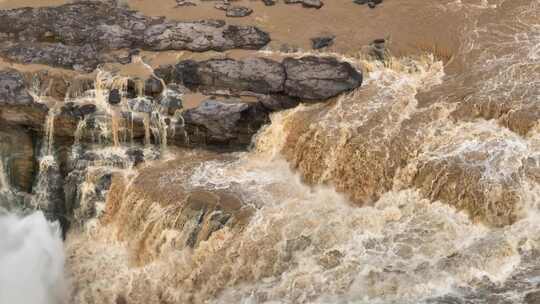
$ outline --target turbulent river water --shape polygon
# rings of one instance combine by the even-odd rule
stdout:
[[[363,87],[323,104],[301,105],[293,109],[272,114],[272,122],[257,134],[249,151],[225,153],[168,147],[158,118],[145,131],[165,140],[146,148],[150,159],[138,169],[122,156],[129,145],[129,134],[117,135],[117,130],[103,129],[109,144],[95,144],[94,151],[99,159],[81,187],[81,194],[94,197],[95,176],[104,169],[114,173],[110,192],[97,206],[97,214],[88,217],[84,204],[75,212],[84,224],[70,230],[63,245],[57,224],[48,223],[42,212],[0,213],[0,303],[402,303],[537,303],[540,281],[540,42],[540,0],[414,1],[416,11],[428,6],[453,33],[440,33],[442,41],[459,41],[450,48],[422,46],[422,55],[394,56],[384,62],[368,59],[361,54],[324,53],[319,55],[337,56],[365,72]],[[102,90],[121,85],[103,71],[97,77],[95,94],[77,99],[106,108]],[[4,165],[0,161],[0,198],[7,209],[17,200],[11,192]],[[216,202],[210,211],[182,207],[196,199]],[[235,224],[216,228],[208,223],[226,213]],[[42,167],[52,166],[47,150],[42,153]],[[34,190],[34,197],[25,200],[48,199]],[[23,286],[28,292],[23,294],[10,292]],[[274,56],[279,52],[265,51],[258,56]],[[206,240],[198,239],[194,232],[208,235]],[[78,153],[76,142],[71,153]]]

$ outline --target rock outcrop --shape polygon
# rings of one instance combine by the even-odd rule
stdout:
[[[6,175],[8,179],[9,187],[14,188],[15,190],[27,192],[31,191],[33,179],[36,171],[35,164],[34,143],[30,134],[22,130],[18,130],[14,128],[3,128],[0,131],[0,160],[3,164]]]
[[[248,91],[263,94],[279,93],[283,91],[283,87],[286,77],[285,70],[281,64],[273,60],[261,58],[251,58],[243,60],[223,59],[213,59],[201,62],[189,61],[182,61],[174,67],[174,81],[181,83],[193,90],[230,90],[235,92]]]
[[[0,70],[0,122],[9,125],[17,125],[34,128],[41,128],[49,109],[43,104],[37,103],[29,93],[25,85],[22,75],[16,71],[8,69],[9,70]]]
[[[240,101],[227,101],[207,100],[196,108],[185,111],[183,115],[186,130],[188,138],[190,144],[205,145],[227,145],[231,146],[240,145],[248,145],[251,141],[252,136],[259,130],[261,126],[269,122],[268,110],[258,103],[248,103]]]
[[[174,66],[161,67],[157,72],[161,77],[170,82],[180,83],[193,90],[211,91],[220,90],[229,90],[235,92],[247,91],[262,94],[280,94],[301,99],[302,101],[324,100],[359,87],[362,82],[362,75],[348,63],[339,61],[334,58],[308,56],[300,58],[285,58],[282,63],[268,59],[260,58],[250,58],[241,60],[225,59],[215,59],[199,62],[190,60],[181,62]]]
[[[287,75],[287,79],[284,85],[284,89],[287,95],[309,100],[321,100],[329,98],[358,87],[362,81],[362,76],[349,64],[345,62],[340,62],[334,58],[324,58],[312,56],[297,59],[293,58],[288,58],[284,59],[283,64]]]
[[[0,49],[0,55],[15,61],[26,63],[39,63],[87,71],[93,70],[99,63],[111,60],[121,60],[108,53],[115,50],[138,48],[152,50],[180,50],[203,51],[213,50],[220,51],[237,48],[250,49],[259,49],[271,41],[268,34],[254,27],[246,26],[227,25],[222,21],[175,22],[157,18],[146,17],[139,13],[114,5],[92,2],[80,2],[55,7],[33,8],[24,8],[0,11],[0,37],[4,41]]]

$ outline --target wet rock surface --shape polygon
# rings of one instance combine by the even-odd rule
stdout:
[[[192,89],[205,90],[215,90],[226,89],[234,91],[249,91],[261,94],[281,94],[305,100],[323,100],[351,90],[360,86],[362,82],[362,75],[348,63],[341,62],[333,58],[325,58],[310,56],[299,58],[285,58],[282,63],[263,58],[250,58],[242,60],[224,59],[215,59],[201,62],[191,61],[183,61],[172,67],[163,67],[156,72],[166,80],[180,83]]]
[[[48,109],[45,105],[37,103],[29,93],[23,79],[22,75],[16,71],[7,69],[9,70],[0,70],[0,121],[6,124],[12,124],[30,127],[37,129],[41,128],[48,111]]]
[[[236,6],[232,6],[226,9],[226,16],[229,17],[245,17],[250,15],[253,11],[253,10],[247,7]]]
[[[81,2],[54,7],[13,9],[0,11],[0,34],[7,42],[0,47],[0,54],[12,60],[25,63],[39,63],[88,71],[94,70],[98,63],[115,59],[106,55],[107,51],[130,48],[139,48],[153,50],[189,50],[193,51],[224,50],[235,48],[258,49],[267,44],[270,39],[268,34],[254,27],[227,25],[221,21],[179,22],[166,21],[162,18],[154,18],[146,17],[139,13],[114,5],[92,2]]]
[[[215,145],[248,145],[253,135],[259,130],[261,126],[269,122],[268,111],[257,103],[246,103],[239,101],[230,101],[206,100],[197,108],[186,110],[183,114],[186,129],[190,144]]]
[[[2,160],[4,168],[7,172],[8,181],[13,188],[19,191],[30,192],[32,188],[32,185],[36,169],[34,165],[36,160],[35,152],[36,148],[31,135],[26,132],[12,128],[7,128],[0,130],[0,157]]]
[[[179,82],[192,89],[207,89],[214,90],[227,89],[233,91],[250,91],[263,94],[277,93],[283,90],[283,84],[285,80],[285,72],[282,66],[277,62],[268,59],[260,58],[252,58],[240,61],[230,59],[217,59],[200,62],[190,61],[181,62],[174,67],[174,80]]]
[[[335,37],[333,36],[322,36],[320,37],[316,37],[311,39],[313,49],[319,49],[331,46],[333,44]]]
[[[361,5],[366,5],[366,3],[368,7],[373,9],[374,8],[378,5],[382,3],[384,1],[382,0],[353,0],[353,4],[354,3]]]
[[[289,4],[302,4],[302,6],[309,8],[313,8],[320,9],[324,4],[322,1],[318,0],[284,0],[284,3]]]
[[[362,75],[358,72],[349,64],[344,62],[340,62],[333,58],[325,58],[309,56],[297,59],[289,58],[284,59],[283,63],[287,76],[284,87],[286,95],[300,98],[306,100],[323,100],[351,90],[360,86],[362,82]]]

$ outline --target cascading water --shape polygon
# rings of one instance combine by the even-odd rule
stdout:
[[[497,83],[504,79],[535,57],[502,57],[510,67],[486,64],[484,54],[476,59],[466,46],[461,50],[476,67],[471,73],[482,75],[478,83],[462,82],[461,78],[445,74],[445,65],[434,57],[392,59],[384,63],[343,58],[369,71],[363,87],[328,104],[304,106],[273,115],[272,124],[258,134],[252,152],[220,155],[199,151],[180,151],[175,160],[149,165],[130,180],[117,179],[113,186],[117,194],[108,199],[106,217],[92,232],[70,235],[67,251],[78,257],[69,266],[80,282],[94,282],[72,298],[78,303],[112,302],[122,299],[137,303],[167,302],[182,303],[523,303],[525,294],[537,290],[539,243],[538,201],[540,190],[536,181],[540,145],[537,126],[522,135],[503,121],[483,117],[465,118],[460,109],[471,104],[457,104],[450,93],[465,90],[464,85],[480,88],[468,101],[481,103]],[[537,25],[505,28],[524,38],[520,31],[528,31],[528,48],[537,49]],[[450,9],[469,9],[487,14],[498,9],[497,5],[469,6],[460,2],[450,4]],[[523,23],[538,4],[528,6],[504,9],[506,14],[519,16]],[[519,48],[524,51],[523,40],[515,40],[510,33],[496,37]],[[531,75],[525,74],[511,86],[529,85]],[[530,88],[524,91],[524,100],[537,97]],[[485,67],[499,72],[482,74]],[[499,44],[485,40],[494,49]]]
[[[49,223],[43,213],[39,212],[21,214],[22,206],[18,205],[13,188],[11,189],[4,162],[0,158],[0,277],[0,303],[6,303],[21,304],[25,303],[46,304],[63,304],[67,298],[68,286],[64,271],[64,250],[60,228],[58,223]]]

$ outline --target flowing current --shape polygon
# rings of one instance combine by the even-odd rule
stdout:
[[[38,212],[28,216],[0,215],[0,232],[8,231],[0,246],[0,303],[79,303],[474,303],[535,303],[539,300],[540,264],[540,113],[540,0],[433,1],[441,14],[466,16],[467,21],[459,25],[461,43],[449,54],[435,47],[422,56],[394,57],[382,63],[360,56],[341,57],[366,72],[364,86],[327,104],[304,105],[272,116],[272,123],[259,132],[249,152],[226,153],[168,148],[161,158],[136,169],[113,169],[112,186],[93,217],[69,232],[63,249],[58,230]],[[87,196],[94,196],[95,176],[112,167],[107,161],[95,165],[80,191]],[[95,153],[107,160],[125,152],[116,134],[109,136],[116,147],[98,147]],[[64,249],[67,255],[66,274],[73,281],[68,297],[63,276]],[[8,193],[9,178],[0,174],[1,192]],[[22,294],[10,292],[22,288],[36,291]],[[84,204],[76,215],[86,216]]]

